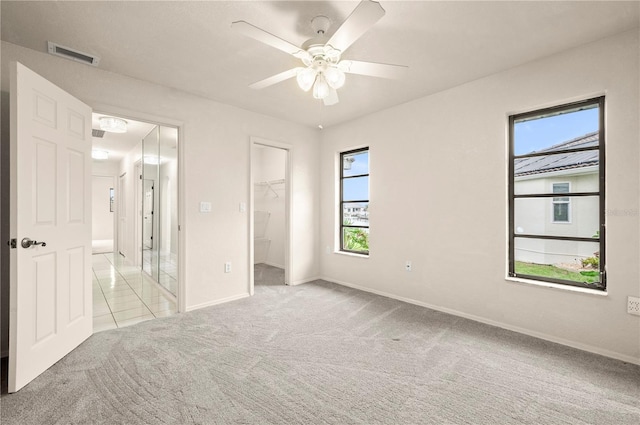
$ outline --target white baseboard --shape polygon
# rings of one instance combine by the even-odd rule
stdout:
[[[225,303],[245,298],[250,296],[249,292],[240,294],[225,298],[211,301],[191,306],[187,306],[186,310],[187,312],[196,310],[207,307]]]
[[[640,365],[640,358],[637,358],[616,352],[582,343],[565,339],[519,327],[492,320],[451,309],[434,305],[420,301],[365,287],[326,277],[321,277],[320,279],[340,285],[386,297],[438,311],[508,330],[556,343],[585,351],[623,361],[629,363]]]
[[[310,277],[312,278],[307,278],[300,280],[294,281],[289,283],[290,286],[294,286],[310,282],[317,280],[324,279],[321,277]],[[329,279],[325,279],[323,280],[327,280]]]

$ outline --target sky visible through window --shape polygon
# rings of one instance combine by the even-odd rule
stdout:
[[[520,122],[516,122],[514,126],[514,155],[520,155],[530,153],[548,148],[552,146],[584,135],[591,132],[597,131],[599,127],[599,107],[594,108],[526,121]]]
[[[369,176],[363,177],[347,179],[343,180],[343,200],[365,200],[369,199],[368,189],[369,185]],[[355,154],[353,155],[348,155],[356,160],[350,164],[350,169],[344,169],[344,176],[352,176],[370,173],[369,172],[369,155],[368,150],[364,152]]]

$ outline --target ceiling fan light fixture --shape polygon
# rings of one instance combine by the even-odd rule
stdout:
[[[99,120],[100,129],[107,132],[118,133],[127,133],[127,121],[123,119],[114,117],[100,117]]]
[[[324,48],[324,54],[325,58],[333,63],[335,63],[339,62],[341,54],[340,50],[335,49],[329,45],[325,45]]]
[[[311,19],[311,26],[314,32],[319,35],[324,35],[327,31],[331,23],[330,19],[324,15],[320,15],[315,17]]]
[[[245,21],[232,22],[232,28],[240,33],[284,52],[302,61],[304,67],[292,68],[250,85],[254,89],[261,89],[295,77],[300,88],[306,92],[313,88],[313,97],[322,100],[326,107],[339,103],[338,91],[345,83],[345,73],[385,78],[400,78],[405,74],[407,67],[398,65],[348,60],[341,60],[342,54],[380,19],[385,15],[385,11],[378,1],[362,0],[356,7],[331,35],[326,34],[332,22],[327,16],[321,15],[316,16],[310,21],[315,36],[300,45],[293,44]]]
[[[306,92],[310,90],[316,80],[317,72],[312,68],[304,68],[298,72],[297,77],[296,75],[297,82],[299,86],[302,90]]]
[[[346,78],[344,72],[334,66],[330,66],[325,70],[324,75],[327,83],[331,88],[336,89],[343,87]]]
[[[329,93],[329,86],[323,74],[319,74],[313,87],[313,97],[316,99],[324,99]]]

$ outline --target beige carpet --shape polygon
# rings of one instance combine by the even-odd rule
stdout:
[[[404,303],[325,282],[319,281],[294,287],[270,285],[258,286],[254,297],[125,328],[98,333],[18,393],[1,397],[1,424],[447,424],[640,424],[640,367],[628,364]]]

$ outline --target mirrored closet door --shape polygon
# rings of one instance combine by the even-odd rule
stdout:
[[[177,296],[178,272],[178,177],[177,138],[177,129],[163,126],[157,126],[143,139],[142,148],[142,158],[143,162],[142,171],[142,266],[143,270],[174,296]]]

